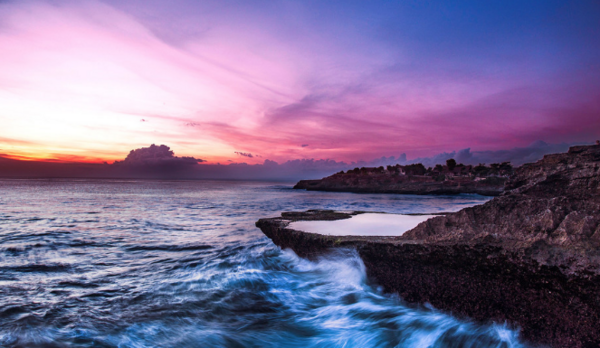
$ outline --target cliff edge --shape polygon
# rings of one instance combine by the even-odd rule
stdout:
[[[571,147],[568,153],[547,155],[540,161],[520,167],[506,184],[506,191],[503,195],[481,205],[464,209],[456,213],[429,219],[404,235],[402,239],[411,239],[430,244],[460,243],[465,244],[482,243],[501,247],[505,250],[516,252],[523,257],[528,257],[543,265],[560,267],[566,274],[598,274],[600,270],[600,145]]]
[[[438,165],[434,168],[425,168],[422,164],[402,165],[372,168],[361,167],[345,172],[340,172],[318,180],[300,180],[293,189],[305,189],[311,191],[328,191],[339,192],[417,194],[419,195],[471,193],[489,196],[498,196],[503,192],[505,183],[508,177],[513,171],[512,166],[507,162],[500,164],[492,164],[489,168],[481,164],[475,167],[451,162],[451,165]]]
[[[430,219],[399,237],[377,237],[327,236],[288,229],[290,221],[347,218],[352,214],[323,211],[284,214],[279,218],[258,220],[257,226],[280,247],[292,249],[301,256],[310,257],[333,247],[355,247],[365,264],[368,275],[388,291],[397,293],[409,303],[431,303],[434,307],[481,321],[505,322],[520,327],[525,340],[557,347],[600,347],[600,268],[600,145],[572,147],[568,153],[548,155],[538,162],[520,167],[506,184],[507,191],[485,204]]]

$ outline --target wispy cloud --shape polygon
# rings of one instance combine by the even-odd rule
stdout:
[[[252,158],[255,156],[251,153],[241,152],[235,151],[234,153],[240,156],[251,158]]]
[[[345,163],[401,153],[423,158],[468,147],[474,153],[524,147],[540,138],[549,143],[592,141],[600,136],[600,64],[600,40],[599,7],[596,2],[583,1],[560,5],[505,1],[502,6],[441,2],[444,11],[431,10],[437,7],[411,3],[376,1],[366,4],[310,3],[277,0],[264,3],[176,0],[161,3],[136,0],[31,1],[0,2],[0,123],[0,138],[13,139],[12,148],[2,150],[20,156],[85,156],[115,160],[118,154],[145,143],[168,143],[183,156],[198,155],[212,163],[244,157],[250,164],[263,162],[256,154],[283,163],[290,159],[332,159]],[[572,15],[555,17],[557,10]],[[238,148],[254,157],[236,154]]]

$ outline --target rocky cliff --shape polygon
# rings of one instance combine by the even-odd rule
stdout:
[[[427,194],[450,194],[473,193],[490,196],[499,196],[503,191],[506,178],[502,177],[491,177],[480,180],[471,177],[439,175],[435,176],[417,175],[395,175],[387,172],[379,173],[340,173],[318,180],[301,180],[293,188],[317,191],[349,192],[360,193],[389,193],[426,195]]]
[[[347,218],[352,215],[324,211],[288,214],[279,218],[258,220],[257,226],[278,245],[295,250],[299,255],[308,257],[332,247],[349,247],[357,249],[366,266],[368,274],[388,291],[397,293],[407,301],[417,303],[430,303],[437,308],[482,321],[506,322],[519,326],[526,340],[558,347],[600,347],[600,277],[600,145],[573,147],[565,154],[548,155],[538,162],[520,167],[507,183],[505,193],[484,204],[427,220],[400,237],[332,237],[287,229],[288,222],[306,219],[328,219]]]
[[[405,234],[402,238],[418,240],[427,243],[441,244],[458,242],[468,244],[484,242],[489,245],[499,246],[506,250],[515,251],[542,265],[559,267],[568,274],[599,273],[600,268],[600,145],[572,147],[568,153],[548,155],[538,162],[520,167],[506,185],[506,193],[482,205],[464,209],[457,213],[430,219]],[[579,262],[571,262],[576,258]]]

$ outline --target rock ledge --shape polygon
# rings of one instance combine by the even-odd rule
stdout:
[[[600,347],[600,225],[600,145],[572,147],[568,153],[546,156],[538,162],[520,167],[507,183],[505,193],[484,204],[430,219],[399,237],[327,236],[288,229],[289,222],[301,220],[331,220],[348,218],[361,212],[345,213],[329,211],[311,211],[299,213],[283,213],[281,218],[261,219],[255,224],[278,246],[294,250],[298,255],[310,258],[332,247],[350,247],[356,249],[366,265],[367,273],[388,291],[397,293],[409,303],[430,303],[437,308],[482,321],[508,322],[522,327],[522,337],[529,341],[559,347]]]

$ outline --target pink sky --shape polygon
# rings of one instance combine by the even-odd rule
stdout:
[[[538,139],[552,143],[592,141],[600,137],[600,63],[597,22],[587,22],[594,12],[560,22],[527,20],[492,25],[449,21],[456,32],[446,38],[444,25],[404,22],[402,16],[430,16],[413,9],[399,8],[395,14],[383,8],[337,10],[311,3],[275,2],[268,4],[221,6],[219,2],[131,2],[74,1],[20,1],[0,4],[0,153],[17,158],[81,161],[111,161],[124,158],[129,150],[154,144],[167,144],[179,155],[205,159],[210,163],[233,161],[254,163],[302,158],[329,158],[341,161],[355,161],[406,152],[412,158],[468,147],[478,150],[495,150],[527,145]],[[553,20],[552,13],[540,12],[532,15]],[[237,153],[252,153],[252,159]],[[473,37],[479,29],[482,37]],[[455,22],[468,27],[457,28]]]

